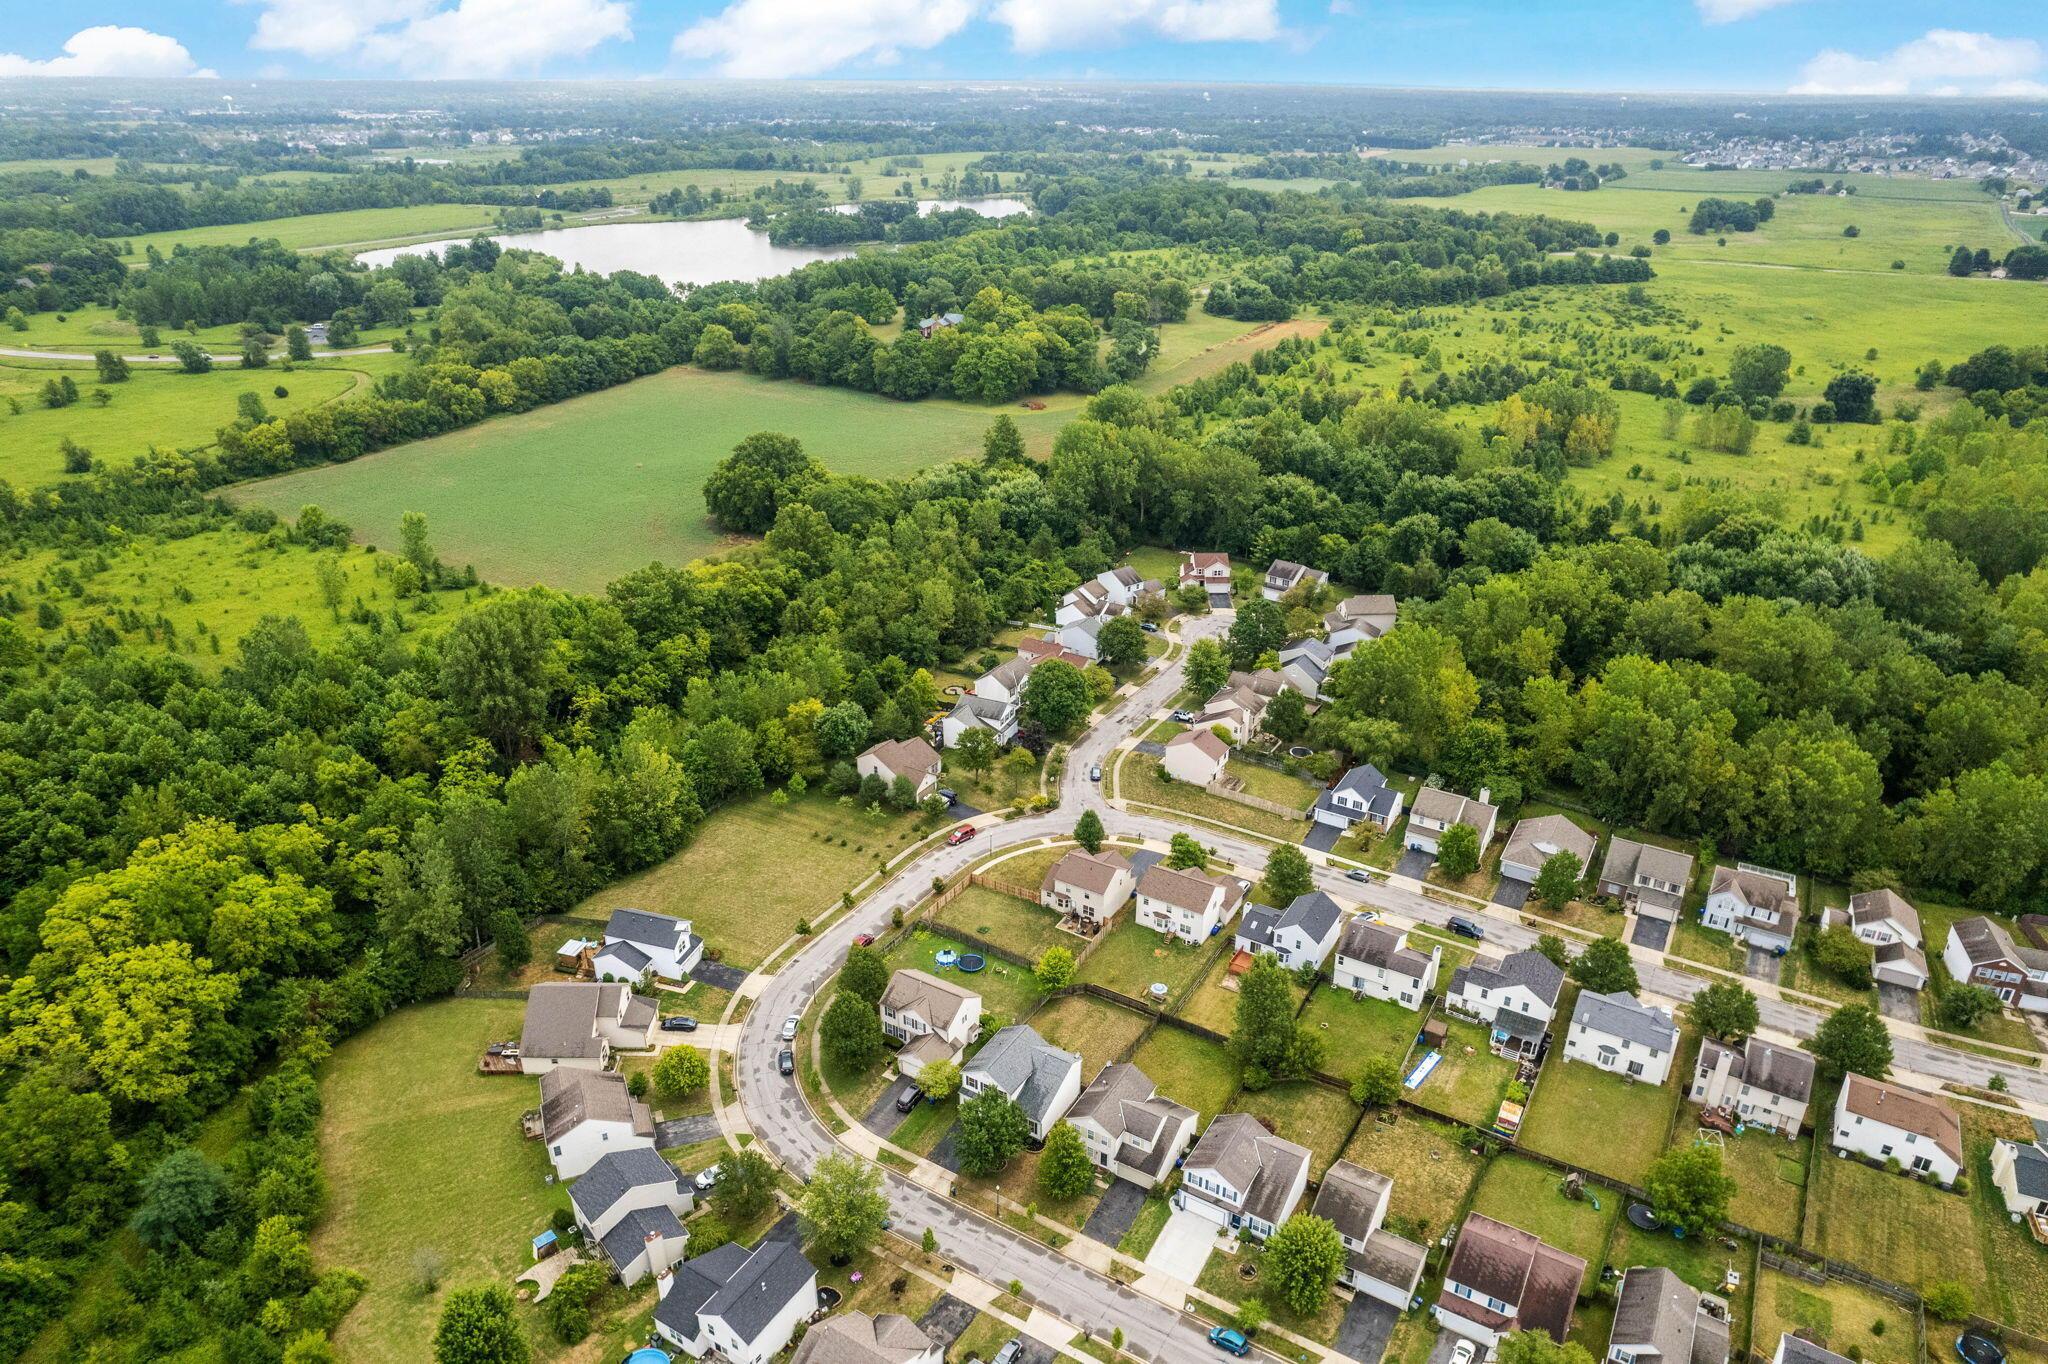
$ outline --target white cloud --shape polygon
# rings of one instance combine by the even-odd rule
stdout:
[[[36,60],[10,53],[0,53],[0,77],[141,77],[145,78],[212,77],[217,73],[197,66],[189,51],[176,39],[137,27],[102,25],[81,29],[63,44],[63,55],[46,60]]]
[[[322,60],[349,59],[369,65],[394,67],[409,74],[451,77],[489,77],[536,70],[551,61],[581,58],[607,41],[631,38],[631,5],[625,0],[431,0],[258,0],[264,6],[250,45],[258,50],[287,51]]]
[[[1695,4],[1703,20],[1710,24],[1719,24],[1739,21],[1769,10],[1798,2],[1798,0],[1695,0]]]
[[[1276,0],[998,0],[992,16],[1011,30],[1013,46],[1020,52],[1038,52],[1117,41],[1135,28],[1175,42],[1268,41],[1283,36]]]
[[[713,61],[722,75],[747,78],[795,77],[816,75],[851,62],[892,63],[904,49],[926,50],[957,34],[974,17],[979,0],[736,0],[724,10],[685,29],[673,40],[673,54],[687,59]]]
[[[1871,96],[1928,95],[1941,96],[2038,96],[2045,88],[2035,77],[2045,61],[2041,46],[2035,40],[1935,28],[1879,57],[1866,58],[1838,49],[1826,49],[1805,64],[1791,94]]]

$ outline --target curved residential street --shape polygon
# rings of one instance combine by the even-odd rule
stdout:
[[[1051,812],[992,824],[960,847],[937,846],[901,867],[851,910],[806,940],[765,978],[735,1043],[735,1081],[748,1124],[777,1159],[800,1177],[840,1146],[797,1088],[775,1065],[782,1019],[804,1012],[835,972],[856,934],[884,932],[895,909],[909,913],[939,878],[946,878],[1008,847],[1069,833],[1083,810],[1094,809],[1112,836],[1164,843],[1176,832],[1193,833],[1248,878],[1260,874],[1269,844],[1201,823],[1118,808],[1086,774],[1093,763],[1108,772],[1117,752],[1181,690],[1185,646],[1197,638],[1222,636],[1234,617],[1227,610],[1182,622],[1180,654],[1116,703],[1068,752],[1060,781],[1060,804]],[[1161,1361],[1219,1359],[1197,1321],[886,1168],[883,1172],[899,1234],[914,1240],[931,1227],[946,1259],[997,1285],[1020,1280],[1028,1297],[1077,1328],[1123,1328],[1130,1353]],[[1894,1028],[1895,1070],[1930,1079],[1985,1086],[1994,1073],[2003,1075],[2013,1095],[2048,1112],[2048,1074],[1932,1042],[1910,1028]],[[1380,878],[1362,884],[1319,865],[1316,884],[1341,899],[1433,925],[1486,913],[1474,907],[1444,903]],[[1634,950],[1644,993],[1680,1004],[1709,982],[1701,975],[1667,968],[1660,953]],[[1823,1016],[1819,1011],[1782,999],[1764,982],[1744,981],[1758,993],[1764,1030],[1802,1038],[1811,1036]],[[1509,951],[1532,945],[1539,934],[1508,912],[1484,917],[1487,951]]]

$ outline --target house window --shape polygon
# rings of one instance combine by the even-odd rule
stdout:
[[[1917,1172],[1926,1172],[1931,1169],[1932,1163],[1930,1158],[1923,1156],[1916,1156],[1912,1163],[1912,1168]]]
[[[1644,1067],[1643,1063],[1635,1061],[1630,1061],[1627,1066],[1627,1073],[1631,1076],[1641,1076],[1644,1072]]]

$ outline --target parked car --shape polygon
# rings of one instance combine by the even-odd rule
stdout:
[[[690,1032],[696,1031],[699,1026],[698,1020],[693,1017],[677,1015],[664,1017],[661,1021],[661,1029],[665,1031]]]
[[[1362,870],[1354,869],[1346,872],[1346,879],[1362,883],[1369,883],[1372,879],[1369,873]]]
[[[1141,623],[1141,630],[1147,633],[1158,633],[1160,627],[1156,622],[1146,621]]]
[[[1093,782],[1100,782],[1102,778],[1102,770],[1099,764],[1091,764],[1089,771],[1089,779]]]
[[[1193,713],[1184,709],[1176,709],[1171,712],[1170,717],[1172,722],[1184,724],[1193,723],[1196,717]]]
[[[713,1164],[697,1174],[693,1182],[696,1189],[700,1192],[707,1192],[713,1189],[723,1177],[722,1164]]]
[[[909,1113],[924,1097],[924,1091],[916,1083],[910,1083],[895,1101],[896,1110],[900,1113]]]
[[[959,803],[958,791],[950,788],[939,788],[937,793],[950,806]]]
[[[793,1075],[795,1067],[793,1050],[785,1046],[780,1052],[778,1058],[778,1068],[781,1075],[786,1077]]]
[[[1232,1328],[1220,1327],[1212,1327],[1208,1334],[1209,1343],[1213,1346],[1239,1357],[1247,1356],[1250,1351],[1249,1341],[1242,1333]]]
[[[870,946],[875,942],[875,935],[868,933],[857,934],[853,941],[854,945],[863,947]]]
[[[1483,940],[1485,936],[1483,927],[1461,916],[1451,916],[1447,926],[1452,933],[1474,940]]]
[[[998,1350],[991,1364],[1013,1364],[1022,1352],[1022,1344],[1020,1338],[1012,1337]]]
[[[1454,1348],[1451,1358],[1451,1364],[1471,1364],[1476,1354],[1475,1344],[1469,1340],[1460,1340]]]
[[[784,1019],[780,1032],[780,1038],[785,1041],[793,1040],[797,1035],[800,1019],[799,1015],[790,1015]]]
[[[976,834],[976,829],[970,824],[956,829],[947,839],[947,846],[957,846],[973,838]]]

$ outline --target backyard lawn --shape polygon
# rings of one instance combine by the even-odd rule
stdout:
[[[2048,1335],[2048,1248],[2033,1241],[2029,1233],[2009,1220],[2002,1198],[1991,1179],[1989,1156],[1994,1136],[2028,1142],[2033,1136],[2030,1121],[2018,1114],[2005,1114],[1963,1105],[1964,1136],[1977,1226],[1982,1239],[1984,1260],[1990,1271],[1987,1293],[1978,1289],[1978,1310],[1993,1319],[2009,1322],[2036,1336]]]
[[[1320,788],[1311,781],[1265,765],[1234,757],[1226,763],[1226,775],[1240,782],[1244,793],[1297,809],[1307,810],[1317,798]]]
[[[1742,972],[1746,958],[1746,949],[1726,934],[1705,928],[1695,920],[1681,916],[1676,925],[1668,947],[1670,955],[1737,973]]]
[[[1668,1231],[1643,1232],[1623,1218],[1616,1223],[1614,1237],[1606,1258],[1620,1270],[1641,1265],[1666,1267],[1694,1288],[1726,1297],[1731,1306],[1731,1358],[1741,1359],[1753,1316],[1749,1292],[1756,1260],[1751,1242],[1736,1241],[1737,1249],[1730,1251],[1718,1236],[1677,1238]],[[1724,1282],[1730,1270],[1740,1274],[1742,1282],[1733,1292],[1724,1292]],[[1765,1349],[1775,1347],[1773,1336]]]
[[[1913,1312],[1902,1303],[1841,1279],[1818,1284],[1764,1266],[1755,1285],[1752,1348],[1764,1352],[1773,1351],[1781,1334],[1804,1329],[1839,1354],[1854,1349],[1867,1364],[1916,1364],[1917,1342]]]
[[[1315,1182],[1345,1148],[1361,1112],[1344,1094],[1314,1081],[1292,1081],[1272,1085],[1261,1091],[1242,1090],[1231,1103],[1231,1110],[1250,1113],[1270,1121],[1278,1134],[1310,1150],[1312,1156],[1310,1179]]]
[[[1226,1035],[1235,1031],[1236,1007],[1239,997],[1236,980],[1228,974],[1234,952],[1227,948],[1218,953],[1214,962],[1204,974],[1202,980],[1176,1010],[1177,1014],[1188,1021]],[[1298,1008],[1305,992],[1290,983],[1291,997]]]
[[[974,949],[921,925],[904,936],[887,954],[886,964],[893,970],[913,967],[975,991],[982,997],[984,1021],[1015,1023],[1031,1011],[1044,994],[1031,972],[1002,960],[990,959],[983,971],[970,975],[936,965],[937,953],[946,950],[964,954]]]
[[[1152,983],[1166,983],[1170,1000],[1194,980],[1220,945],[1213,940],[1197,946],[1140,925],[1128,913],[1097,943],[1081,966],[1078,978],[1139,1000],[1148,999]],[[1227,950],[1227,938],[1220,947]]]
[[[1326,984],[1319,987],[1300,1016],[1300,1023],[1327,1039],[1323,1070],[1348,1080],[1358,1079],[1369,1059],[1384,1057],[1401,1066],[1421,1027],[1423,1014],[1388,1001],[1370,998],[1359,1001],[1346,992]]]
[[[1603,1261],[1611,1230],[1620,1210],[1620,1199],[1609,1190],[1589,1187],[1586,1198],[1572,1200],[1561,1191],[1562,1176],[1554,1169],[1515,1155],[1500,1155],[1487,1166],[1474,1198],[1473,1210],[1538,1236],[1550,1245],[1586,1260],[1588,1281],[1595,1277]]]
[[[1586,1063],[1566,1062],[1561,1044],[1553,1047],[1539,1078],[1520,1132],[1520,1144],[1641,1188],[1649,1166],[1663,1148],[1680,1094],[1673,1078],[1658,1086],[1632,1082]]]
[[[1230,800],[1184,782],[1162,779],[1157,761],[1145,755],[1134,755],[1122,763],[1117,794],[1124,799],[1159,807],[1201,819],[1238,827],[1282,842],[1295,843],[1308,831],[1306,819],[1289,819]]]
[[[1132,1059],[1164,1095],[1199,1112],[1203,1125],[1226,1107],[1239,1087],[1239,1068],[1223,1046],[1168,1026],[1158,1026],[1146,1040]]]
[[[1806,1246],[1831,1259],[1839,1259],[1892,1282],[1917,1287],[1939,1280],[1957,1280],[1980,1292],[1988,1277],[1978,1228],[1972,1220],[1973,1200],[1845,1158],[1823,1158],[1818,1162],[1815,1186],[1808,1191]]]
[[[1508,1086],[1516,1074],[1516,1065],[1489,1052],[1487,1030],[1461,1020],[1447,1019],[1448,1029],[1442,1059],[1418,1091],[1409,1091],[1418,1102],[1449,1117],[1483,1128],[1492,1124]],[[1410,1062],[1412,1068],[1420,1052]]]
[[[937,915],[940,924],[991,941],[1035,962],[1046,947],[1058,942],[1076,949],[1082,941],[1058,930],[1060,916],[1051,910],[1007,894],[970,884]]]
[[[1028,1020],[1033,1027],[1051,1043],[1084,1056],[1082,1079],[1084,1086],[1137,1041],[1150,1021],[1149,1016],[1082,995],[1070,995],[1045,1004]]]
[[[1047,871],[1064,856],[1077,850],[1078,844],[1064,843],[1054,846],[1034,848],[979,865],[975,870],[989,877],[1020,888],[1040,886]]]
[[[1388,1208],[1389,1224],[1399,1233],[1424,1242],[1453,1224],[1485,1162],[1462,1144],[1452,1128],[1396,1110],[1396,1120],[1383,1126],[1374,1115],[1368,1115],[1343,1153],[1343,1158],[1394,1180]]]
[[[1738,1136],[1720,1138],[1724,1172],[1737,1181],[1737,1190],[1730,1207],[1729,1221],[1794,1242],[1799,1241],[1812,1139],[1804,1134],[1792,1141],[1760,1129],[1751,1129]],[[1672,1140],[1675,1148],[1691,1146],[1698,1129],[1682,1117]]]

